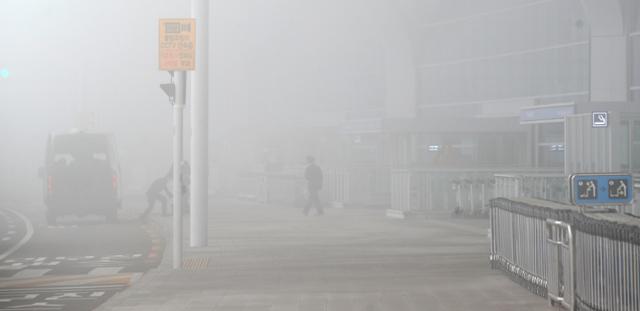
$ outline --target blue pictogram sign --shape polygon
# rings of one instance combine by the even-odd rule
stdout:
[[[633,198],[633,179],[631,175],[621,174],[575,174],[570,177],[571,197],[572,204],[583,206],[618,205],[623,205],[630,204]]]

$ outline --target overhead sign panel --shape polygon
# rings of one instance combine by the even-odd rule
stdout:
[[[631,175],[623,174],[575,174],[570,177],[571,199],[572,203],[576,205],[585,206],[620,205],[630,204],[633,198],[633,179]]]
[[[196,43],[195,30],[195,19],[160,19],[159,24],[159,64],[160,70],[171,71],[188,71],[195,70],[195,47]]]
[[[520,124],[526,124],[544,123],[555,122],[562,122],[566,116],[569,116],[575,114],[575,103],[567,103],[561,104],[544,105],[525,107],[520,110]]]

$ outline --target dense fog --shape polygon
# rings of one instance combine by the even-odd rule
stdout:
[[[4,196],[39,195],[38,167],[42,166],[46,138],[49,132],[64,132],[74,128],[114,133],[118,145],[127,192],[141,192],[152,179],[166,171],[171,164],[171,110],[167,98],[157,86],[170,80],[168,74],[158,70],[157,47],[158,18],[167,17],[189,17],[189,1],[74,1],[2,0],[0,4],[3,17],[0,21],[0,64],[9,71],[10,77],[0,80],[0,97],[4,107],[0,120],[3,146],[0,160],[2,192]],[[242,158],[240,165],[254,167],[260,146],[238,146],[252,140],[266,129],[288,131],[297,126],[335,126],[343,122],[346,111],[359,106],[383,107],[384,101],[395,92],[386,87],[386,73],[389,61],[384,48],[389,40],[398,40],[395,35],[407,20],[402,17],[405,7],[383,1],[213,1],[211,9],[211,79],[210,120],[211,162]],[[301,150],[301,155],[313,150]]]

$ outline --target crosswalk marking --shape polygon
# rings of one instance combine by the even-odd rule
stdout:
[[[38,277],[42,276],[48,272],[52,270],[50,269],[25,269],[23,270],[18,272],[12,277],[17,278],[29,278]]]
[[[2,294],[3,298],[0,298],[0,302],[6,303],[14,301],[23,300],[31,300],[37,298],[39,294],[26,294],[22,295],[20,294],[18,295],[13,295],[15,296],[7,295],[3,295]]]
[[[89,275],[97,276],[102,275],[118,274],[124,267],[99,267],[91,270],[88,274]]]

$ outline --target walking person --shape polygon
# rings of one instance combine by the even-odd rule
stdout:
[[[313,156],[308,156],[306,160],[307,160],[307,166],[305,170],[305,178],[307,182],[308,198],[307,202],[304,208],[304,214],[308,216],[309,209],[313,206],[315,206],[317,215],[324,215],[323,207],[319,197],[319,191],[321,190],[323,181],[323,174],[321,168],[316,164]]]
[[[170,180],[170,176],[163,176],[163,177],[156,179],[150,186],[146,193],[147,197],[148,207],[140,217],[141,220],[145,220],[152,211],[155,206],[155,202],[160,202],[163,216],[168,216],[167,206],[168,198],[172,198],[172,194],[168,188],[168,184]]]

